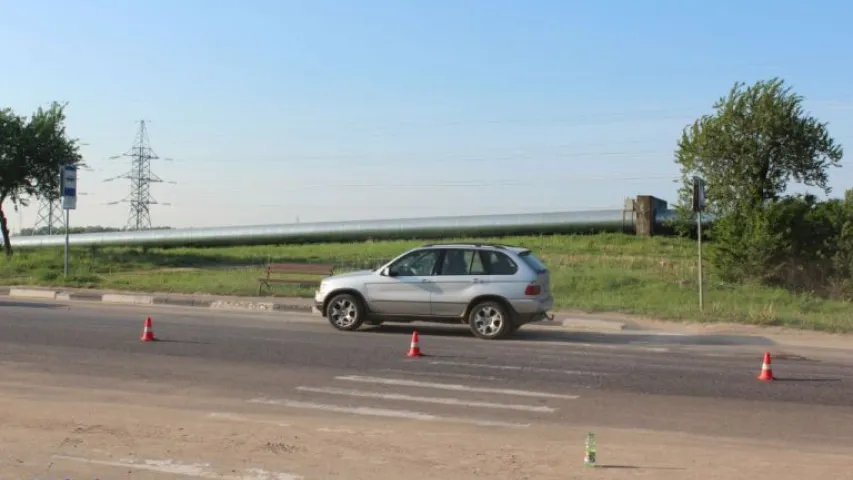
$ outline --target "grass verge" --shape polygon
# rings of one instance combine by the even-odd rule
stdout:
[[[448,241],[483,241],[526,246],[535,251],[552,270],[553,289],[558,308],[572,308],[591,312],[602,311],[638,314],[664,319],[772,325],[837,332],[853,332],[849,303],[827,300],[754,285],[725,285],[717,280],[706,265],[705,313],[698,310],[696,245],[693,241],[673,238],[642,238],[619,234],[581,235],[531,236],[491,239],[452,239]],[[199,293],[252,296],[257,294],[258,281],[264,264],[271,262],[330,262],[345,270],[374,267],[423,241],[401,241],[209,248],[201,249],[182,248],[149,250],[121,248],[72,248],[70,279],[62,276],[63,254],[61,249],[21,250],[10,259],[0,259],[0,283],[6,284],[83,287],[156,292]],[[312,288],[283,285],[273,287],[272,296],[310,296]]]

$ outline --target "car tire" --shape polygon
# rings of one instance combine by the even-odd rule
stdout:
[[[329,302],[326,308],[326,317],[330,324],[338,330],[345,331],[355,331],[362,325],[365,320],[365,309],[360,299],[352,294],[337,294]]]
[[[471,309],[468,315],[468,325],[474,335],[479,338],[489,340],[494,340],[503,338],[512,331],[512,319],[507,308],[499,302],[493,301],[485,301],[477,304]]]

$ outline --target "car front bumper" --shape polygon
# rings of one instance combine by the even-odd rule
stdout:
[[[321,290],[316,290],[314,296],[314,307],[321,312],[323,312],[323,308],[326,296],[325,293],[320,291]]]

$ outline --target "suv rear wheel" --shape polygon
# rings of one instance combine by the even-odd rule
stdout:
[[[334,328],[344,331],[352,331],[356,330],[361,326],[365,319],[365,310],[360,299],[353,295],[349,294],[337,294],[329,302],[326,314],[328,320]]]
[[[477,304],[470,310],[468,317],[468,323],[471,330],[477,337],[490,340],[502,338],[512,331],[512,320],[506,308],[501,303],[494,301],[485,301]]]

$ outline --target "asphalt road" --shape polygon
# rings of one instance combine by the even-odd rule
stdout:
[[[474,339],[463,327],[418,326],[424,358],[406,358],[412,326],[385,326],[352,333],[338,332],[319,319],[281,313],[256,315],[183,308],[118,307],[0,300],[0,366],[58,375],[56,382],[107,388],[119,381],[168,390],[192,391],[194,395],[245,400],[246,408],[322,410],[344,414],[407,418],[426,416],[454,421],[510,427],[538,423],[667,429],[701,434],[762,438],[769,435],[812,442],[853,443],[853,367],[847,364],[796,357],[773,358],[777,383],[757,382],[763,352],[774,348],[762,338],[713,336],[664,336],[645,333],[581,333],[541,328],[521,329],[514,340],[491,342]],[[140,343],[144,316],[151,315],[159,342]]]

